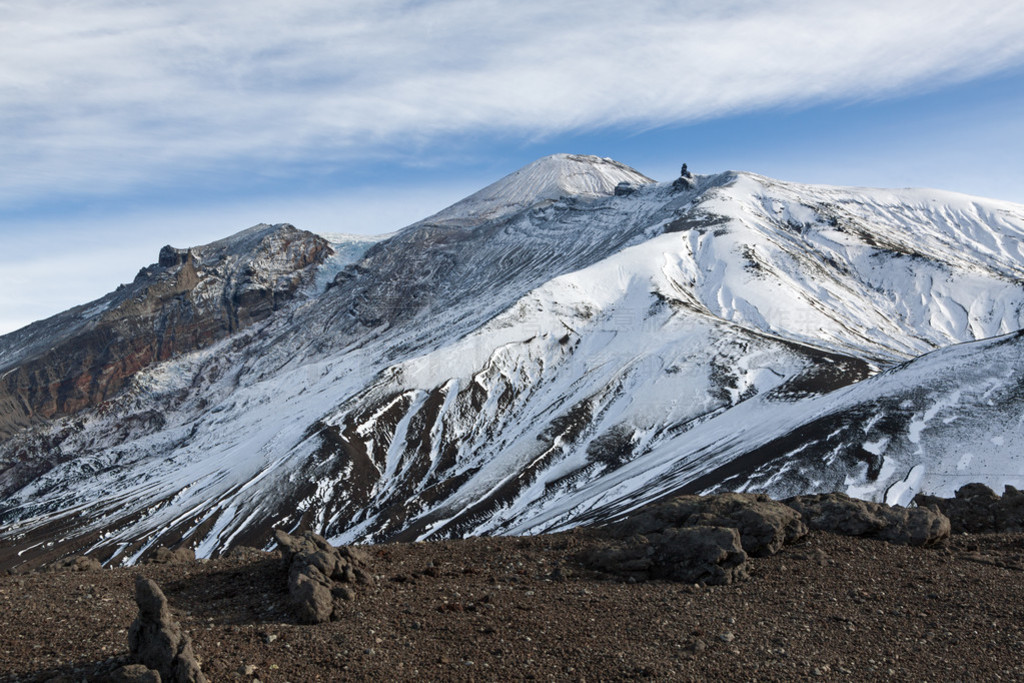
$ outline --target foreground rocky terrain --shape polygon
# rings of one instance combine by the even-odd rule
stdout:
[[[360,567],[359,576],[339,592],[329,622],[305,624],[289,591],[289,572],[305,540],[284,538],[284,553],[239,550],[223,558],[197,562],[166,554],[167,563],[112,569],[81,569],[0,576],[0,681],[102,680],[129,661],[129,631],[138,611],[134,598],[137,575],[160,585],[208,680],[312,681],[317,680],[542,680],[675,679],[1024,680],[1024,533],[949,533],[948,522],[933,509],[916,508],[940,537],[903,539],[911,545],[800,528],[801,518],[779,514],[782,505],[750,496],[740,510],[734,498],[723,497],[696,511],[690,497],[652,506],[615,527],[549,535],[376,545],[342,552]],[[685,508],[691,525],[732,516],[747,532],[762,519],[777,520],[786,533],[777,544],[743,533],[744,547],[756,542],[761,550],[743,560],[743,574],[724,586],[629,578],[591,569],[587,560],[634,527],[655,538],[650,521]],[[907,518],[902,509],[875,509],[871,513]],[[829,504],[851,506],[838,497]]]

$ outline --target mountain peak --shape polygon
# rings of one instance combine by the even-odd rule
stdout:
[[[596,156],[559,153],[538,159],[427,219],[431,223],[476,223],[509,215],[541,202],[569,196],[594,198],[613,195],[617,185],[624,182],[633,185],[649,184],[655,182],[629,166],[613,160]]]

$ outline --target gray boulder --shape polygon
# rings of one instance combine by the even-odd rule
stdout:
[[[915,496],[914,501],[920,506],[935,506],[950,519],[952,531],[956,533],[974,533],[1024,530],[1024,493],[1012,486],[1006,485],[1003,496],[999,496],[989,487],[980,483],[970,483],[957,490],[953,498],[945,498],[923,494]]]
[[[171,550],[165,547],[157,547],[149,562],[155,564],[181,564],[190,563],[195,561],[195,554],[193,550],[184,546],[175,549]]]
[[[369,557],[361,550],[351,547],[333,547],[323,537],[308,531],[296,537],[277,529],[275,536],[288,569],[288,583],[290,599],[297,618],[302,622],[311,624],[322,623],[340,616],[339,605],[353,596],[351,590],[335,584],[372,584],[373,578],[366,569]]]
[[[75,557],[64,558],[46,566],[45,571],[49,572],[66,571],[93,571],[103,569],[102,564],[96,559],[86,556],[73,556]]]
[[[314,624],[329,621],[334,611],[331,580],[314,566],[310,565],[301,566],[297,561],[290,568],[288,585],[290,597],[297,617],[300,622]]]
[[[999,502],[995,507],[995,523],[998,531],[1017,532],[1024,531],[1024,493],[1012,486],[1007,485]]]
[[[904,508],[851,498],[846,493],[835,493],[800,496],[788,499],[785,503],[801,514],[804,521],[811,529],[827,531],[844,535],[876,538],[898,544],[918,546],[932,545],[950,537],[950,520],[935,507]]]
[[[159,680],[165,683],[205,683],[207,679],[203,673],[193,651],[190,638],[181,629],[172,616],[166,597],[156,583],[138,575],[135,582],[135,597],[139,610],[138,616],[131,625],[128,635],[129,650],[138,663],[159,673]]]
[[[773,555],[785,545],[792,543],[806,535],[808,530],[799,513],[787,505],[774,501],[762,494],[725,493],[708,496],[683,495],[664,502],[645,506],[626,519],[607,528],[608,533],[618,538],[662,532],[670,528],[701,526],[734,528],[738,531],[743,550],[749,555],[755,557]]]
[[[627,539],[596,547],[582,553],[578,558],[585,566],[624,578],[640,581],[652,579],[661,579],[710,585],[723,585],[747,578],[745,567],[747,556],[741,547],[739,533],[733,528],[701,526],[669,528],[660,533],[633,536]]]

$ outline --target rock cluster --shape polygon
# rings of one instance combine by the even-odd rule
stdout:
[[[662,579],[710,585],[724,585],[748,578],[745,566],[747,555],[742,549],[738,532],[734,529],[719,527],[694,527],[672,527],[646,535],[635,536],[585,551],[579,558],[587,567],[635,581]]]
[[[745,566],[748,555],[761,556],[770,555],[807,534],[807,528],[796,511],[763,495],[727,493],[710,496],[681,496],[642,508],[626,519],[601,530],[612,541],[584,552],[579,559],[591,568],[635,580],[659,578],[712,585],[728,584],[747,577]]]
[[[919,507],[936,506],[950,521],[952,531],[956,533],[1001,532],[1011,532],[1024,531],[1024,492],[1006,484],[1004,493],[1001,497],[986,485],[979,483],[970,483],[957,490],[953,498],[944,498],[923,494],[915,496],[914,501]]]
[[[368,557],[363,551],[352,547],[333,547],[322,537],[308,530],[299,536],[293,536],[277,529],[275,537],[282,551],[288,571],[288,584],[290,597],[296,616],[301,622],[313,624],[321,623],[340,616],[340,602],[354,599],[354,593],[350,587],[357,583],[370,584],[374,580],[367,571]]]
[[[195,554],[193,550],[187,547],[183,546],[173,550],[163,547],[158,547],[154,552],[153,556],[149,559],[149,563],[158,564],[183,564],[196,561]]]
[[[806,535],[809,528],[852,536],[867,537],[899,544],[925,546],[939,543],[950,536],[950,521],[930,499],[917,508],[904,508],[855,499],[841,493],[798,496],[779,503],[762,494],[729,493],[706,496],[685,495],[641,508],[623,520],[598,531],[606,541],[580,554],[578,559],[588,567],[633,580],[663,578],[693,583],[728,584],[746,577],[746,558],[769,556]],[[1017,492],[1002,499],[975,487],[947,504],[964,511],[965,519],[977,518],[1014,520],[1020,524],[1024,516],[1024,495]]]
[[[138,575],[135,582],[135,597],[139,610],[139,615],[131,625],[128,636],[130,652],[139,664],[158,673],[160,677],[149,679],[171,683],[203,683],[207,681],[193,652],[190,638],[181,629],[173,617],[166,598],[157,583]],[[136,666],[132,672],[120,671],[125,675],[147,675]],[[147,680],[135,677],[127,680]]]
[[[96,559],[86,556],[73,556],[75,557],[64,558],[46,566],[45,571],[49,572],[64,571],[88,571],[99,570],[103,568],[101,563]]]
[[[158,257],[158,267],[167,268],[184,264],[192,255],[189,249],[176,248],[170,245],[166,245],[160,249]]]
[[[851,498],[842,492],[799,496],[788,499],[784,502],[799,513],[811,529],[827,531],[845,535],[874,538],[894,543],[916,546],[932,545],[950,537],[950,520],[935,507],[904,508]]]
[[[644,535],[674,527],[724,527],[737,529],[743,550],[750,556],[766,556],[774,554],[784,546],[805,536],[808,530],[797,511],[762,494],[724,493],[710,496],[685,495],[643,507],[623,521],[609,527],[609,532],[619,538],[640,534]]]

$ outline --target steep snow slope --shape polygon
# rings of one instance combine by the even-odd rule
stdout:
[[[689,191],[647,181],[634,171],[594,157],[557,156],[539,161],[445,211],[369,247],[356,263],[320,265],[320,283],[337,271],[325,292],[293,301],[277,314],[211,347],[137,373],[129,390],[97,410],[22,433],[0,446],[0,462],[51,452],[54,468],[23,486],[0,474],[0,543],[42,559],[56,534],[65,539],[61,551],[89,548],[114,562],[133,561],[155,545],[184,539],[205,555],[239,543],[264,544],[273,525],[314,527],[339,541],[539,530],[603,518],[676,489],[766,487],[775,492],[843,487],[902,500],[917,486],[948,494],[963,478],[983,479],[1015,463],[977,457],[960,466],[957,439],[978,438],[978,430],[940,429],[932,416],[927,430],[915,427],[932,409],[913,383],[957,391],[937,381],[975,366],[1012,379],[1017,371],[1012,352],[988,352],[987,342],[944,350],[845,389],[850,384],[932,349],[1019,329],[1022,321],[1024,207],[931,191],[888,191],[794,185],[736,172],[697,178]],[[996,409],[1009,420],[1018,402],[1007,388]],[[914,450],[932,430],[950,448]],[[969,387],[959,391],[966,407],[992,398]],[[959,348],[978,349],[975,365],[951,362]],[[1019,433],[1008,427],[1002,436],[1006,454],[1019,446]],[[831,441],[822,420],[847,420]],[[638,187],[629,197],[612,195],[623,180]]]
[[[548,504],[531,507],[501,531],[511,534],[561,529],[623,513],[646,501],[676,492],[757,491],[778,497],[837,490],[891,504],[909,505],[915,493],[936,491],[948,496],[965,483],[981,481],[995,487],[1024,484],[1024,331],[997,338],[955,345],[925,355],[863,381],[826,394],[793,400],[783,391],[767,391],[692,429],[686,439],[663,443],[641,458]]]

